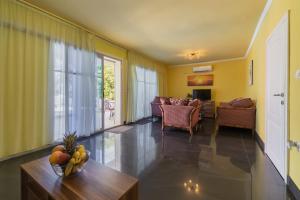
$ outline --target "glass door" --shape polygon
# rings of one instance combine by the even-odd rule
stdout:
[[[116,126],[121,125],[121,61],[105,56],[98,54],[96,58],[96,90],[97,88],[96,97],[96,114],[95,119],[96,123],[96,130],[98,131]]]
[[[103,69],[104,77],[104,111],[104,127],[105,129],[120,125],[121,125],[121,62],[118,60],[105,56],[104,59],[104,71]]]

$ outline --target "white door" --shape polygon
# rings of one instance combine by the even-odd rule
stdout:
[[[266,142],[266,152],[269,157],[283,178],[286,180],[286,159],[287,123],[287,82],[288,78],[287,74],[288,70],[288,15],[285,15],[269,37],[266,43],[266,60],[267,68],[266,75],[267,73],[266,86],[267,84],[266,93],[266,135],[267,133]]]

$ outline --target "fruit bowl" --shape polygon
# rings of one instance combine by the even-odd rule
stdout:
[[[68,163],[70,162],[69,160],[67,164],[51,164],[51,166],[57,176],[64,177],[71,176],[81,172],[85,167],[89,158],[90,154],[91,153],[87,150],[86,149],[87,157],[84,161],[82,161],[76,164],[75,163],[71,165]],[[65,171],[67,170],[70,170],[70,172]]]
[[[84,145],[81,145],[77,144],[77,137],[76,132],[72,133],[66,133],[64,136],[63,140],[63,144],[55,146],[52,150],[52,152],[50,156],[49,155],[49,160],[50,164],[56,175],[65,177],[68,176],[73,175],[82,171],[84,168],[90,156],[90,152],[89,151],[85,149]]]

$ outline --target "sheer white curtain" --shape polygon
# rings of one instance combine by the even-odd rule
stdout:
[[[157,82],[157,75],[156,71],[138,66],[136,68],[136,98],[136,107],[135,112],[136,120],[151,116],[151,108],[150,104],[151,102],[157,94],[158,83]]]
[[[155,62],[153,62],[147,58],[136,53],[129,50],[128,55],[128,80],[127,87],[128,85],[127,104],[127,111],[126,122],[133,122],[139,119],[146,117],[151,116],[151,109],[150,102],[158,95],[164,95],[164,93],[161,93],[164,86],[164,80],[162,70],[159,70],[161,65]]]
[[[96,80],[95,53],[70,45],[57,41],[51,41],[50,45],[49,68],[49,96],[50,126],[51,130],[54,134],[54,140],[60,140],[66,132],[72,132],[76,131],[78,136],[86,136],[95,131]]]

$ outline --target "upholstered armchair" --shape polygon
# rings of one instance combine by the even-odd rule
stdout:
[[[185,129],[189,131],[190,135],[193,135],[193,128],[195,128],[198,123],[200,119],[200,114],[199,116],[200,110],[200,102],[201,101],[197,100],[192,104],[186,105],[167,105],[165,104],[160,106],[161,111],[162,115],[162,132],[166,126],[181,128]]]
[[[256,122],[256,109],[255,102],[248,98],[242,98],[244,99],[239,98],[227,103],[221,103],[217,108],[217,128],[219,128],[219,126],[228,126],[233,127],[250,129],[252,130],[252,134],[254,134]]]

